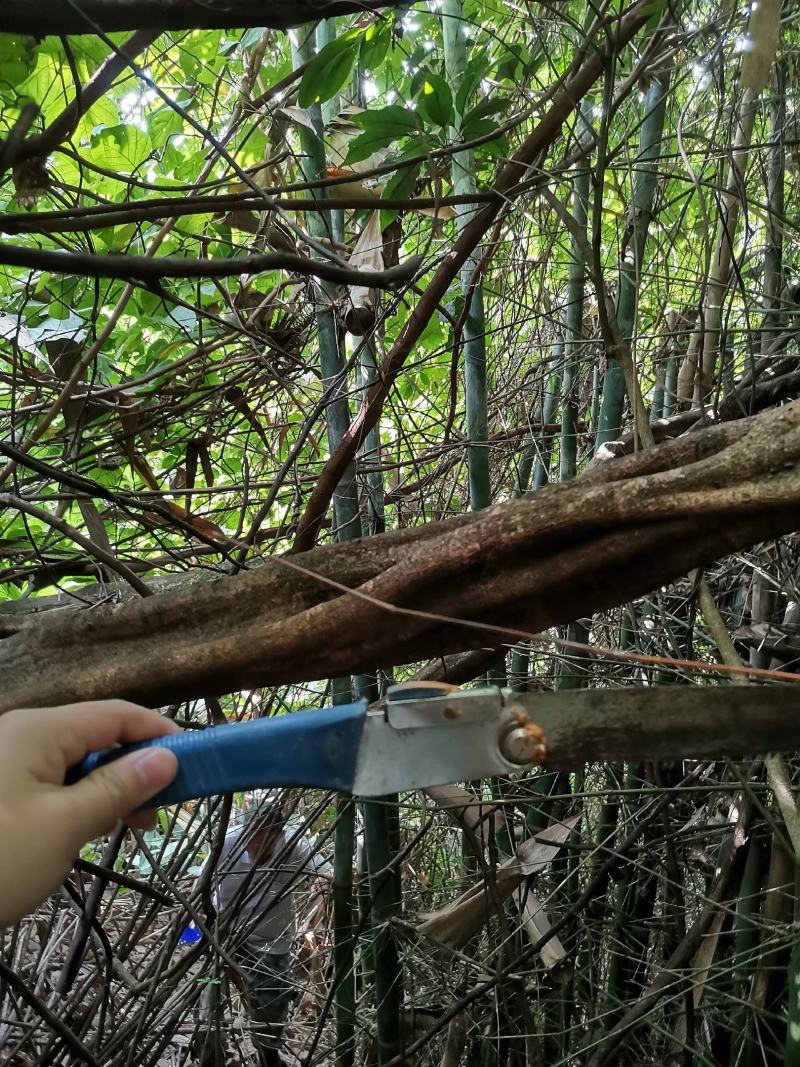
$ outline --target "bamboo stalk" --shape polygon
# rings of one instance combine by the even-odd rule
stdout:
[[[339,326],[336,315],[337,289],[336,284],[320,281],[317,290],[316,318],[322,385],[325,390],[338,383],[336,394],[325,411],[331,454],[339,447],[350,426],[351,416],[346,390],[346,382],[342,380],[345,364]],[[335,528],[340,540],[354,539],[362,535],[354,462],[350,461],[334,492],[333,507]],[[325,178],[326,164],[321,108],[314,104],[308,111],[314,129],[299,123],[298,134],[302,154],[300,165],[305,181],[316,181]],[[311,60],[315,53],[313,31],[308,31],[292,46],[293,62],[298,66]],[[333,238],[334,234],[324,213],[316,213],[309,218],[308,228],[313,237]],[[315,199],[325,199],[325,189],[315,189],[311,192]]]
[[[486,353],[485,336],[486,332],[483,285],[478,273],[483,254],[481,245],[477,245],[465,261],[461,271],[461,285],[468,304],[463,333],[470,503],[473,511],[489,506],[491,499],[488,435]],[[467,65],[466,45],[462,29],[465,23],[463,0],[444,0],[442,7],[443,41],[446,73],[455,98]],[[473,153],[467,150],[453,154],[451,165],[452,184],[456,195],[472,195],[477,191]],[[475,213],[475,207],[461,205],[456,209],[459,234],[463,231]],[[461,139],[460,129],[461,115],[455,114],[456,127],[450,133],[456,140]]]
[[[400,901],[397,896],[397,884],[392,867],[395,858],[397,795],[389,795],[363,804],[365,843],[369,873],[375,1001],[376,1005],[376,1032],[379,1065],[386,1064],[399,1053],[401,1040],[401,1014],[403,999],[403,985],[401,963],[390,922],[400,912]]]
[[[337,802],[337,820],[334,840],[333,941],[337,1067],[352,1067],[355,1055],[355,1011],[356,995],[354,962],[353,857],[354,853],[355,809],[352,802],[339,798]],[[331,453],[339,446],[350,426],[350,411],[343,378],[345,364],[341,333],[336,315],[337,286],[320,281],[316,311],[316,319],[322,383],[324,390],[339,380],[339,390],[325,411]],[[341,542],[362,536],[355,467],[351,461],[333,495],[334,537]],[[322,110],[316,105],[308,109],[314,130],[300,123],[298,134],[303,155],[300,164],[305,180],[314,181],[325,177],[326,167]],[[335,35],[335,19],[318,23],[315,36],[313,28],[300,33],[299,41],[291,43],[295,67],[309,62],[315,54],[315,44],[321,48]],[[341,239],[341,212],[332,212],[328,219],[321,212],[310,218],[309,231],[313,236]],[[347,704],[352,698],[352,683],[350,677],[338,677],[331,680],[333,705]],[[325,199],[325,189],[314,189],[312,195],[317,199]]]
[[[639,285],[650,221],[656,192],[661,144],[669,85],[669,72],[662,72],[654,77],[644,99],[645,116],[641,129],[632,200],[632,223],[627,248],[623,249],[620,263],[617,319],[622,337],[630,342],[634,329]],[[621,429],[623,408],[626,392],[623,369],[617,361],[610,361],[606,369],[595,449],[618,436]]]
[[[355,1060],[356,995],[354,961],[355,943],[353,872],[355,829],[355,803],[349,798],[339,796],[336,802],[336,824],[334,840],[333,921],[333,950],[335,993],[336,1067],[351,1067]]]
[[[784,193],[785,171],[786,80],[784,66],[780,63],[776,63],[771,85],[771,93],[769,101],[770,125],[770,145],[767,180],[767,200],[766,243],[764,257],[764,313],[761,325],[761,359],[765,358],[784,325],[786,316],[781,307],[781,293],[783,285],[783,241],[785,221],[785,198]]]
[[[555,367],[549,383],[542,410],[542,422],[545,426],[553,421],[558,403],[563,372],[562,358],[564,349],[564,342],[563,337],[558,337],[554,347]],[[536,450],[536,460],[533,476],[532,489],[536,490],[549,483],[553,444],[553,435],[541,437],[539,446]]]
[[[585,294],[585,242],[573,234],[570,241],[570,256],[565,323],[564,362],[562,385],[562,425],[560,443],[560,482],[575,477],[577,464],[577,442],[576,375],[584,344],[583,325]],[[580,163],[573,173],[572,212],[576,227],[585,238],[588,219],[590,172],[588,163]],[[590,119],[593,109],[592,98],[587,98],[582,104],[579,114],[580,136],[591,131]]]

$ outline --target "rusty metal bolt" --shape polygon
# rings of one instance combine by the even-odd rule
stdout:
[[[546,749],[542,737],[539,732],[527,725],[513,725],[508,728],[500,738],[500,749],[504,757],[511,763],[522,766],[538,762],[544,757]]]

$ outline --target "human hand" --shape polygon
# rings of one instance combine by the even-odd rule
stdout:
[[[128,755],[98,769],[74,785],[64,786],[66,772],[92,751],[180,732],[180,728],[168,719],[123,700],[107,700],[51,708],[15,710],[0,716],[0,926],[14,922],[33,908],[64,880],[82,846],[88,841],[111,831],[120,818],[141,829],[153,823],[154,812],[136,810],[174,779],[179,765],[174,753],[162,748],[147,748]]]

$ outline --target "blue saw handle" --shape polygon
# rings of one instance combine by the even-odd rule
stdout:
[[[351,792],[359,746],[366,715],[367,701],[363,700],[352,704],[299,712],[172,735],[91,753],[67,774],[66,784],[72,784],[90,773],[130,752],[155,746],[171,749],[178,758],[180,768],[173,782],[148,802],[147,807],[169,806],[191,799],[263,787],[296,786]]]

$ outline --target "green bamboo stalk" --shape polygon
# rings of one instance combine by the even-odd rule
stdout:
[[[733,1000],[738,1006],[732,1021],[732,1033],[736,1035],[739,1048],[743,1047],[742,1062],[749,1062],[757,1056],[753,1012],[750,996],[755,973],[760,929],[763,922],[762,907],[764,901],[763,886],[767,871],[766,839],[763,833],[759,836],[753,826],[742,878],[741,888],[737,897],[733,925]]]
[[[680,398],[683,402],[699,404],[714,388],[722,334],[724,297],[729,285],[737,227],[742,208],[748,161],[756,115],[759,107],[760,91],[749,87],[744,89],[736,116],[736,131],[724,190],[719,200],[719,218],[715,245],[705,292],[705,306],[689,344],[679,375],[678,383]]]
[[[624,959],[629,943],[627,928],[633,893],[631,884],[633,872],[631,864],[627,862],[622,869],[611,894],[612,904],[611,910],[612,918],[610,936],[605,946],[609,959],[606,979],[605,1004],[602,1014],[602,1029],[606,1030],[614,1025],[621,1013],[624,999]]]
[[[484,295],[482,280],[475,274],[482,258],[482,248],[479,244],[466,260],[460,274],[461,286],[466,306],[462,338],[462,349],[464,354],[468,473],[471,510],[486,508],[491,502],[489,463]],[[463,0],[444,0],[441,15],[446,75],[455,101],[467,66],[466,43],[463,34],[465,23]],[[454,192],[458,195],[472,195],[477,191],[473,153],[468,150],[451,155],[451,176]],[[473,854],[472,842],[462,835],[462,855],[465,873],[477,870],[477,859]],[[476,209],[468,204],[456,208],[459,234],[469,222]],[[461,114],[455,113],[455,125],[449,133],[454,140],[461,140]]]
[[[634,328],[639,282],[657,183],[658,167],[669,83],[669,72],[662,72],[654,77],[644,99],[645,117],[641,128],[640,141],[633,192],[633,218],[628,247],[620,262],[617,319],[623,337],[630,341]],[[610,361],[606,369],[595,449],[618,436],[622,426],[622,416],[626,390],[622,368],[616,361]]]
[[[794,893],[795,871],[794,857],[786,843],[784,826],[780,821],[771,834],[769,863],[763,902],[763,920],[760,929],[761,941],[757,958],[754,962],[753,986],[749,1002],[751,1025],[755,1028],[754,1040],[745,1044],[742,1067],[759,1067],[765,1062],[763,1050],[767,1048],[771,1063],[779,1062],[785,1038],[774,1024],[777,1019],[785,1020],[787,999],[790,995],[790,976],[795,972],[791,966],[792,951],[797,949],[797,940],[793,938],[788,946],[785,938],[775,938],[775,930],[789,930],[797,898]]]
[[[315,35],[316,43],[316,50],[320,51],[337,37],[337,18],[322,19],[317,23]],[[322,104],[320,110],[323,123],[327,124],[340,110],[340,97],[338,93]]]
[[[402,891],[399,869],[395,862],[400,846],[399,800],[396,793],[363,803],[364,843],[368,873],[369,895],[362,903],[365,921],[364,934],[370,940],[363,973],[365,987],[373,990],[376,1008],[376,1040],[378,1063],[382,1065],[398,1054],[402,1038],[403,974],[396,943],[390,922],[401,913]],[[382,471],[366,474],[366,497],[369,532],[375,534],[385,532],[384,485]],[[374,334],[363,338],[359,355],[359,385],[364,392],[378,379]],[[361,459],[377,465],[380,459],[380,431],[378,425],[368,434],[360,453]],[[359,695],[373,701],[379,696],[377,679],[362,677],[356,687]]]
[[[396,794],[365,802],[363,806],[365,839],[370,886],[371,903],[372,949],[376,1011],[376,1033],[379,1065],[383,1066],[399,1054],[401,1039],[401,1014],[403,999],[402,970],[396,943],[390,924],[393,917],[400,913],[400,902],[397,895],[397,881],[392,870],[396,852],[398,798]]]
[[[361,983],[363,989],[370,989],[374,987],[374,960],[372,950],[372,923],[371,896],[368,865],[364,835],[357,839],[356,856],[356,890],[355,895],[362,938],[362,950],[359,956]]]
[[[630,904],[623,912],[623,939],[615,947],[619,952],[621,964],[620,985],[622,1000],[627,1003],[640,996],[645,986],[651,931],[654,927],[654,913],[657,901],[658,877],[651,868],[653,852],[648,849],[647,838],[640,849],[638,866],[631,864],[627,867],[634,875],[629,896]],[[642,786],[646,784],[641,774],[638,782]],[[653,836],[651,831],[645,836]]]
[[[384,499],[385,495],[383,473],[379,470],[366,473],[366,488],[365,501],[369,534],[379,534],[385,532],[386,525]],[[373,336],[364,337],[360,353],[359,372],[361,389],[364,393],[377,381],[377,364]],[[361,453],[362,460],[370,466],[378,466],[381,458],[380,441],[380,429],[377,425],[367,435]]]
[[[592,378],[592,396],[589,413],[589,426],[588,449],[589,453],[593,454],[596,449],[597,436],[600,408],[600,402],[602,390],[600,367],[596,364],[593,369]]]
[[[339,796],[336,802],[336,824],[334,838],[333,921],[334,934],[333,947],[335,994],[336,1060],[337,1067],[352,1067],[355,1061],[356,1009],[356,993],[354,960],[355,942],[353,868],[355,831],[355,803],[349,798]]]
[[[352,1067],[355,1055],[355,1030],[356,978],[354,965],[355,937],[353,894],[353,869],[355,810],[352,802],[341,799],[337,803],[337,819],[334,837],[333,940],[337,1067]],[[320,282],[316,316],[322,384],[325,389],[342,377],[345,365],[341,333],[335,312],[337,293],[335,284]],[[334,529],[336,540],[350,540],[361,536],[361,523],[354,464],[350,464],[333,496]],[[326,164],[322,112],[318,105],[308,109],[314,130],[300,124],[298,134],[302,153],[301,170],[308,181],[324,177]],[[349,405],[342,380],[339,390],[327,408],[326,416],[329,450],[334,452],[351,424]],[[314,29],[303,29],[298,41],[291,44],[295,67],[312,59],[315,51]],[[327,220],[323,211],[308,218],[309,230],[314,237],[336,237],[336,212]],[[349,676],[331,680],[333,705],[342,705],[352,701],[352,684]],[[333,19],[317,26],[316,43],[322,48],[336,31]],[[324,190],[314,190],[312,196],[324,198]]]
[[[321,51],[324,47],[337,38],[337,18],[332,18],[319,21],[316,27],[316,43],[317,51]],[[340,210],[330,211],[327,223],[331,237],[338,242],[344,242],[344,212]],[[341,106],[341,97],[337,94],[321,105],[321,116],[323,125],[327,125],[330,120],[339,113]]]
[[[660,365],[657,370],[653,393],[653,399],[650,412],[650,422],[653,423],[662,418],[662,414],[664,405],[664,395],[665,367]]]
[[[316,315],[322,385],[326,390],[335,381],[340,380],[339,390],[326,409],[329,448],[332,453],[338,446],[349,428],[351,417],[345,382],[341,381],[345,364],[340,332],[336,317],[337,288],[335,284],[320,281]],[[333,495],[334,527],[340,541],[361,537],[361,524],[354,463],[350,463]],[[307,109],[314,129],[299,124],[298,133],[302,155],[300,163],[304,178],[310,182],[324,177],[326,164],[322,116],[319,104]],[[292,57],[296,67],[312,59],[315,52],[313,31],[303,29],[297,32],[303,36],[292,44]],[[325,211],[310,213],[307,224],[310,233],[316,237],[330,237]],[[324,190],[311,190],[314,198],[325,198]]]
[[[566,853],[566,862],[567,872],[563,888],[563,900],[568,913],[571,917],[569,924],[562,936],[562,940],[569,945],[574,944],[576,938],[578,902],[581,893],[580,878],[580,865],[581,823],[579,822],[571,832]],[[570,968],[559,989],[559,1021],[560,1047],[557,1052],[558,1057],[565,1060],[569,1058],[571,1053],[573,1019],[577,1008],[575,970]],[[585,772],[581,770],[573,776],[573,793],[579,793],[583,791],[585,784]]]
[[[770,143],[767,184],[767,206],[766,239],[764,262],[764,302],[765,310],[761,327],[761,354],[764,359],[776,336],[783,327],[785,316],[781,309],[781,295],[783,283],[783,237],[785,222],[785,198],[784,191],[785,169],[785,128],[786,124],[785,71],[783,64],[779,62],[774,67],[769,104],[770,122]]]
[[[575,394],[576,372],[584,347],[583,323],[585,294],[585,244],[574,234],[570,242],[570,262],[568,279],[564,350],[564,366],[562,388],[562,422],[560,446],[560,482],[575,477],[577,464],[577,408]],[[581,235],[585,236],[588,218],[590,171],[587,163],[581,163],[573,174],[572,214]],[[579,114],[579,133],[583,134],[590,129],[592,102],[587,98],[582,104]]]
[[[608,763],[603,771],[605,786],[600,786],[597,792],[606,792],[607,796],[602,802],[598,816],[593,849],[588,859],[587,882],[597,882],[595,895],[589,906],[585,924],[586,931],[604,926],[609,911],[609,902],[606,895],[611,873],[603,873],[604,865],[613,852],[619,817],[619,798],[618,791],[623,777],[621,765]],[[586,935],[579,947],[576,971],[576,987],[580,984],[582,992],[593,1000],[597,998],[602,987],[601,976],[606,969],[601,961],[606,947],[599,939],[595,941]]]
[[[518,498],[549,483],[553,436],[543,432],[538,440],[532,435],[523,448],[517,468],[513,496]],[[558,337],[554,347],[554,369],[548,381],[545,394],[533,421],[546,425],[553,421],[556,413],[560,394],[561,372],[561,358],[563,354],[563,337]],[[521,642],[513,648],[507,682],[514,691],[524,692],[527,686],[530,658],[530,642]],[[532,485],[528,488],[532,471],[534,476]]]
[[[482,280],[474,278],[482,257],[482,248],[478,245],[466,261],[460,275],[465,299],[469,300],[463,332],[469,482],[471,508],[476,510],[489,506],[491,499],[489,463],[484,295]],[[443,0],[442,20],[445,66],[447,77],[455,98],[467,66],[466,45],[462,30],[465,23],[462,0]],[[454,192],[458,195],[473,195],[477,190],[472,151],[463,151],[452,155],[451,173]],[[457,226],[461,233],[476,209],[468,204],[457,207]],[[460,126],[462,115],[456,114],[456,126],[450,133],[456,139],[461,139]]]
[[[521,642],[515,646],[512,652],[509,673],[509,687],[516,692],[526,692],[527,688],[530,663],[530,642]]]
[[[562,343],[563,357],[563,373],[561,391],[562,425],[560,439],[559,480],[565,481],[575,477],[577,462],[577,415],[575,397],[576,370],[583,343],[583,318],[585,294],[585,262],[582,243],[574,236],[570,243],[570,257],[564,339]],[[528,833],[534,833],[547,825],[551,818],[556,800],[569,794],[571,786],[569,775],[550,772],[539,777],[536,783],[536,792],[542,797],[537,805],[530,805],[526,813],[526,828]],[[572,212],[578,226],[585,232],[588,216],[589,170],[585,164],[575,170],[572,201]],[[545,1004],[545,1031],[556,1035],[570,1010],[562,995]],[[581,686],[581,675],[568,660],[559,665],[555,683],[557,689],[572,689]],[[586,641],[589,633],[584,624],[574,623],[567,628],[568,640]],[[590,127],[591,101],[585,100],[580,110],[581,134]],[[568,874],[565,857],[562,866],[553,865],[553,876],[558,886]],[[549,1052],[555,1056],[555,1038],[549,1042]]]
[[[563,373],[561,395],[561,427],[559,457],[559,479],[562,483],[575,477],[577,470],[577,422],[576,377],[584,343],[583,328],[585,293],[585,263],[582,243],[574,236],[570,243],[570,257],[564,339]],[[555,894],[561,907],[568,909],[579,893],[577,870],[568,855],[564,853],[552,866]],[[569,1028],[574,1003],[574,982],[570,979],[546,1008],[546,1029],[556,1035]],[[578,227],[584,234],[587,226],[590,175],[588,164],[584,163],[575,168],[573,180],[572,213]],[[585,682],[585,672],[581,669],[582,657],[568,656],[558,662],[554,686],[558,691],[582,688]],[[588,642],[589,630],[584,622],[569,623],[566,634],[568,641]],[[570,775],[559,775],[553,780],[552,795],[568,797],[571,791]],[[590,131],[591,99],[583,101],[579,115],[579,137]],[[541,806],[539,816],[552,814],[552,796],[551,803]],[[554,1037],[552,1043],[553,1058],[558,1055],[558,1040]]]
[[[678,358],[675,353],[671,353],[667,360],[665,374],[662,413],[662,418],[669,418],[673,413],[675,408],[677,389],[678,367]]]
[[[550,380],[542,409],[542,423],[547,424],[554,420],[557,410],[563,372],[563,362],[564,342],[563,337],[559,337],[554,347],[555,368]],[[536,451],[536,459],[533,476],[532,487],[534,491],[549,483],[553,443],[553,435],[542,434],[539,447]]]

